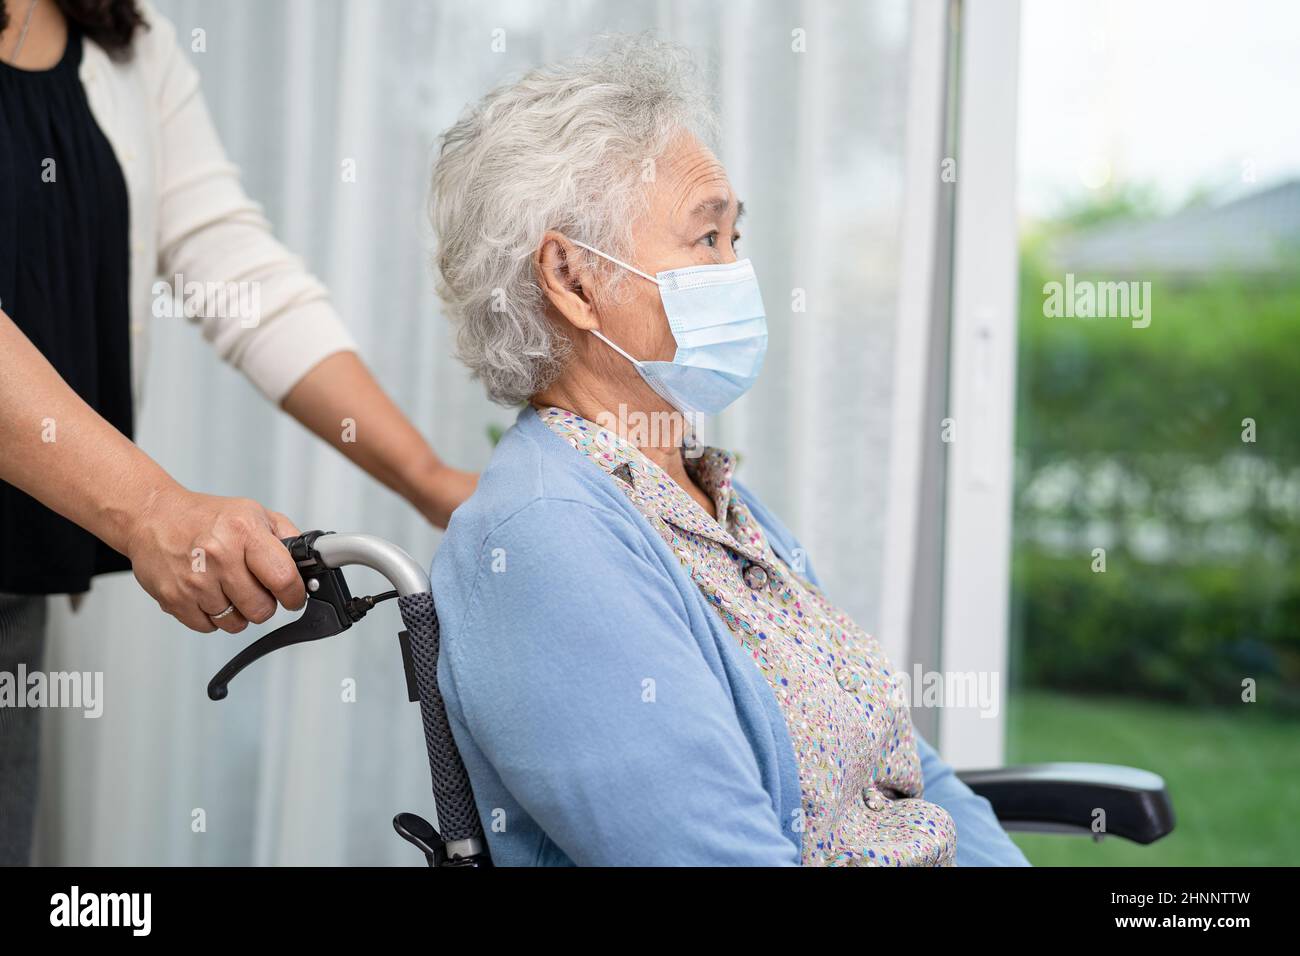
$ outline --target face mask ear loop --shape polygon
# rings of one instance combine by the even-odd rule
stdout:
[[[573,243],[626,269],[641,276],[658,285],[658,279],[591,246],[578,240],[567,237]],[[639,369],[643,363],[636,359],[604,335],[599,330],[591,330],[591,333]]]
[[[630,271],[656,284],[660,284],[658,279],[640,270],[635,267],[609,255],[587,244],[572,238],[567,237],[569,241]]]
[[[640,367],[641,363],[609,339],[598,330],[591,330],[591,333],[633,364],[635,366]]]

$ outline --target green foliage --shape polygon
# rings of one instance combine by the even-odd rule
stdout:
[[[1091,195],[1069,198],[1053,218],[1052,226],[1063,229],[1078,229],[1123,220],[1143,220],[1155,218],[1165,210],[1158,191],[1153,184],[1134,183],[1117,185],[1099,198]]]
[[[1231,454],[1248,453],[1292,470],[1300,461],[1300,262],[1290,276],[1251,279],[1225,274],[1195,284],[1167,277],[1151,277],[1152,319],[1148,328],[1133,328],[1128,319],[1045,318],[1042,311],[1044,283],[1063,280],[1063,274],[1032,254],[1022,257],[1020,345],[1020,446],[1038,465],[1054,457],[1074,460],[1163,458],[1172,455],[1180,465],[1193,461],[1216,462]],[[1260,440],[1253,446],[1241,443],[1242,418],[1257,420]]]
[[[1036,686],[1227,704],[1239,700],[1242,677],[1256,677],[1272,702],[1300,707],[1300,276],[1300,266],[1284,275],[1261,277],[1215,275],[1196,281],[1163,276],[1091,277],[1100,281],[1132,278],[1151,282],[1151,326],[1135,329],[1126,318],[1050,318],[1043,316],[1044,282],[1064,280],[1064,270],[1051,264],[1042,241],[1029,240],[1022,249],[1015,529],[1014,624],[1019,633],[1021,677]],[[1106,549],[1107,572],[1092,572],[1095,547]],[[1255,442],[1243,441],[1243,419],[1254,421]]]
[[[1019,599],[1013,607],[1013,627],[1024,637],[1012,669],[1018,683],[1084,693],[1125,693],[1183,703],[1213,706],[1241,705],[1244,679],[1253,680],[1258,701],[1268,707],[1300,711],[1300,568],[1274,566],[1253,559],[1242,563],[1144,564],[1123,553],[1110,552],[1105,573],[1093,572],[1090,557],[1063,557],[1025,546],[1018,547],[1013,568],[1013,589]]]

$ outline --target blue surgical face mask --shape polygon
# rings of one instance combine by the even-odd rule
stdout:
[[[678,349],[672,361],[638,361],[595,329],[592,333],[631,362],[653,390],[682,413],[712,415],[724,410],[751,387],[761,370],[767,346],[767,327],[761,295],[751,262],[747,259],[728,264],[701,265],[668,270],[652,276],[578,240],[570,241],[656,284]]]

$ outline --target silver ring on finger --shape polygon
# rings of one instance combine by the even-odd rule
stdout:
[[[235,609],[233,605],[228,605],[224,610],[214,615],[209,615],[210,619],[215,622],[232,614]]]

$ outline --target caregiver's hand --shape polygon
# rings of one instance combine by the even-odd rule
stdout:
[[[250,621],[261,624],[274,615],[279,603],[292,610],[302,607],[307,597],[296,565],[280,539],[301,533],[288,518],[249,499],[220,497],[192,492],[178,486],[158,492],[128,536],[126,550],[140,585],[168,612],[194,631],[210,632],[218,628],[233,634],[242,631]]]
[[[241,631],[249,621],[262,622],[274,613],[277,601],[292,609],[303,606],[305,591],[293,560],[279,539],[300,533],[288,519],[248,500],[210,496],[189,491],[85,403],[67,384],[4,312],[0,310],[0,479],[12,484],[130,558],[139,581],[163,608],[196,631]],[[235,609],[213,622],[228,606]]]

